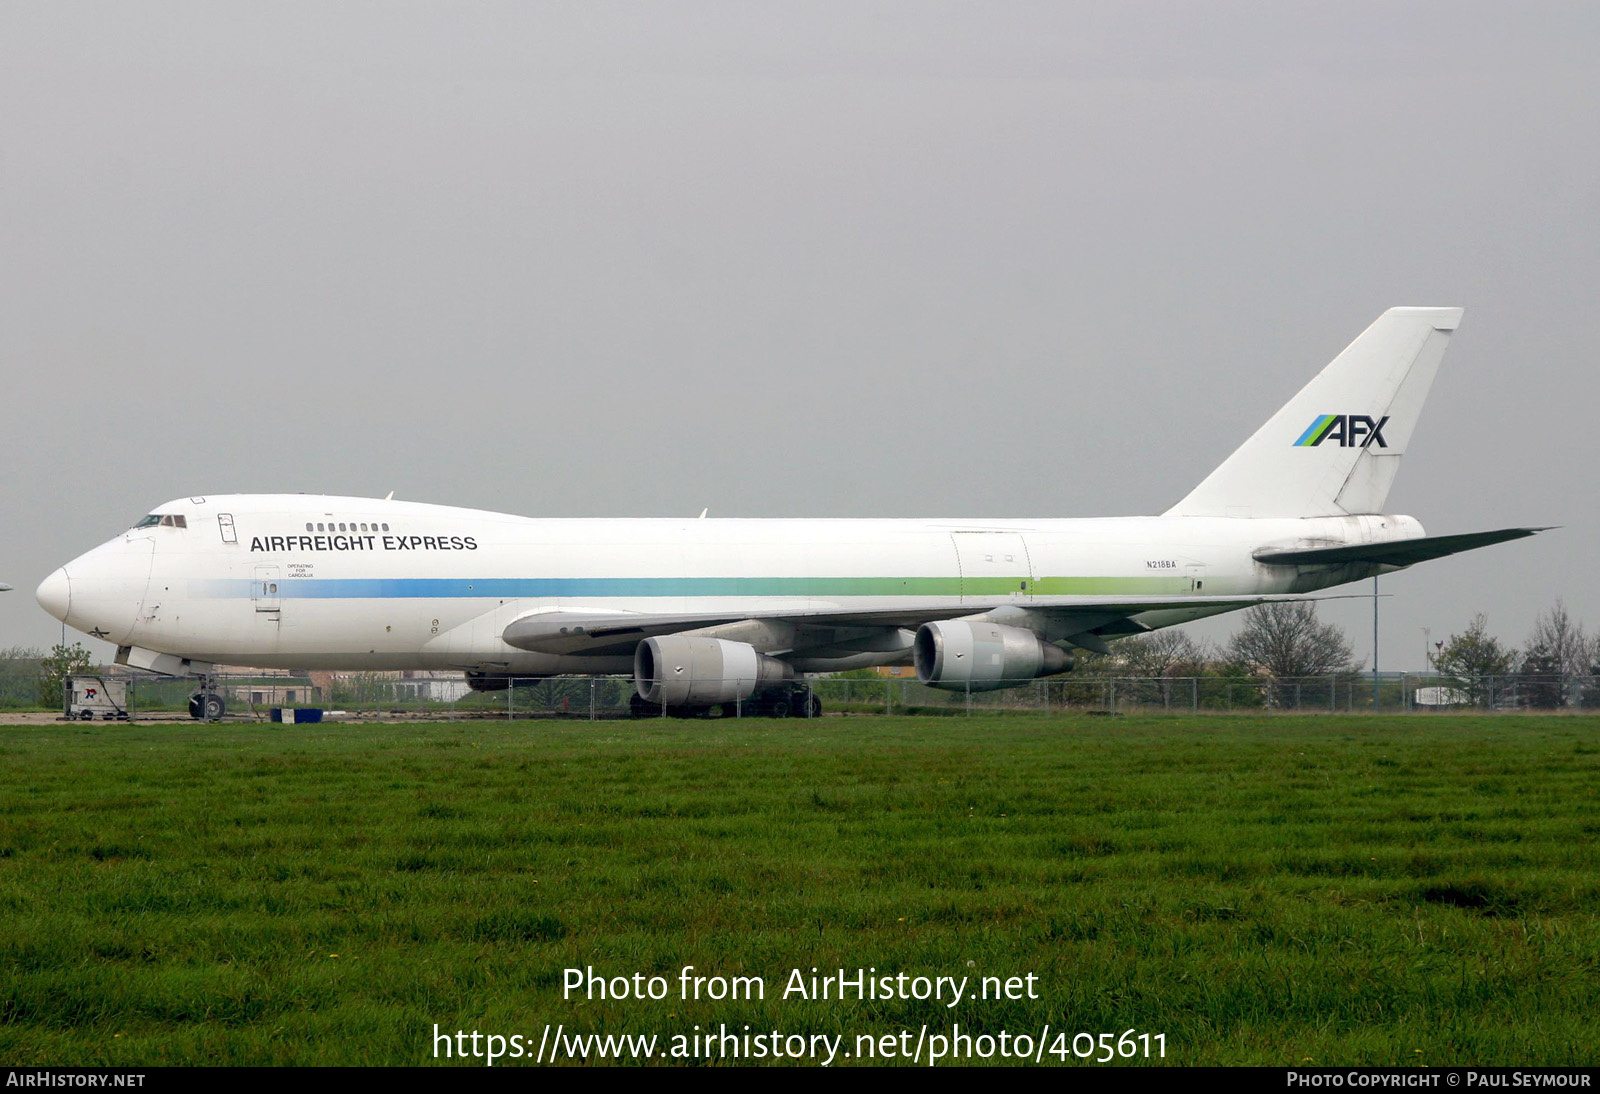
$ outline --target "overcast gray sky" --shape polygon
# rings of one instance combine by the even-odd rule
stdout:
[[[79,4],[9,2],[0,7],[0,331],[8,517],[0,537],[0,645],[49,645],[60,631],[31,598],[42,576],[173,496],[253,490],[383,495],[537,515],[1061,516],[1157,513],[1179,498],[1388,305],[1466,307],[1389,505],[1440,534],[1528,523],[1564,529],[1385,578],[1384,666],[1419,666],[1425,626],[1439,639],[1485,610],[1493,631],[1516,644],[1557,596],[1592,628],[1600,625],[1592,424],[1600,401],[1600,5],[1589,3],[634,4]],[[1325,608],[1370,654],[1370,602]]]

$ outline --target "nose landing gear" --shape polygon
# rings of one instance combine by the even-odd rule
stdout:
[[[225,697],[214,689],[209,679],[202,681],[201,689],[191,696],[189,702],[189,711],[191,718],[208,722],[218,722],[226,715],[227,707]]]

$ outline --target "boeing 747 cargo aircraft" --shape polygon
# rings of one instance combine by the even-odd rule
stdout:
[[[1532,534],[1536,527],[1429,537],[1415,518],[1382,511],[1460,308],[1393,308],[1383,315],[1183,499],[1159,516],[1088,519],[543,519],[400,501],[293,494],[191,496],[162,504],[131,528],[55,571],[37,588],[38,603],[66,624],[118,644],[118,662],[160,673],[205,675],[217,664],[340,670],[455,669],[481,689],[505,688],[512,680],[568,674],[632,674],[640,706],[693,714],[748,701],[747,710],[789,714],[796,707],[801,674],[912,663],[924,684],[946,689],[995,689],[1071,669],[1074,648],[1103,651],[1112,640],[1386,573],[1426,560]],[[221,695],[201,695],[205,714],[221,714]]]

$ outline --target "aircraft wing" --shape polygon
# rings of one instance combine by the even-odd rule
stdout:
[[[1140,613],[1168,610],[1198,610],[1211,614],[1246,608],[1265,602],[1309,599],[1301,596],[1261,596],[1237,597],[1197,596],[1177,597],[1052,597],[1047,605],[1021,604],[987,608],[978,605],[883,609],[874,611],[842,610],[830,603],[802,604],[784,608],[714,613],[657,614],[581,608],[542,610],[514,619],[502,632],[503,641],[517,649],[554,654],[615,654],[631,651],[638,642],[654,636],[698,630],[748,621],[763,621],[837,630],[913,629],[927,622],[959,618],[1016,616],[1017,625],[1031,626],[1050,635],[1135,633],[1147,629],[1131,621]]]
[[[1534,535],[1548,529],[1544,527],[1527,527],[1444,536],[1431,536],[1382,543],[1304,548],[1262,548],[1252,555],[1257,561],[1271,565],[1335,565],[1353,563],[1372,563],[1402,567],[1498,543]]]

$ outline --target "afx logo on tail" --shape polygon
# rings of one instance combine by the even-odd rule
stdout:
[[[1389,419],[1387,415],[1375,422],[1373,418],[1363,415],[1322,415],[1317,418],[1293,444],[1298,447],[1315,447],[1327,441],[1337,441],[1341,447],[1359,446],[1364,448],[1374,444],[1381,448],[1387,447],[1381,432]]]

